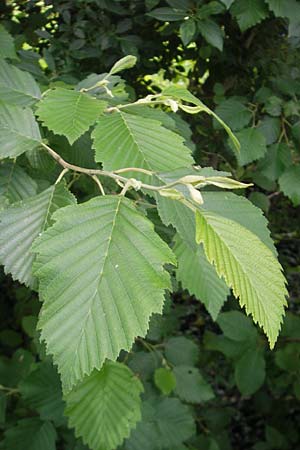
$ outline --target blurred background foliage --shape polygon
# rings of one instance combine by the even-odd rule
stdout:
[[[178,122],[193,149],[197,164],[230,171],[238,179],[255,184],[247,193],[251,201],[263,210],[270,222],[270,229],[289,283],[289,308],[276,349],[270,353],[265,339],[248,319],[237,310],[237,303],[230,298],[214,323],[199,299],[175,285],[176,293],[168,300],[163,317],[153,317],[147,338],[137,340],[132,352],[121,356],[143,381],[145,388],[143,420],[123,447],[127,450],[219,450],[244,449],[263,450],[300,448],[300,201],[300,2],[296,0],[227,0],[217,1],[195,0],[82,0],[31,1],[3,1],[0,6],[0,22],[14,38],[16,45],[15,65],[32,73],[42,86],[74,84],[89,74],[106,72],[117,59],[128,54],[137,55],[137,66],[123,75],[129,85],[128,95],[133,98],[156,92],[171,83],[185,86],[217,113],[235,132],[241,143],[241,153],[236,155],[225,133],[209,116],[199,115],[184,117],[188,122]],[[45,355],[35,330],[39,304],[37,296],[1,273],[0,390],[0,431],[3,449],[18,450],[16,435],[26,450],[26,436],[48,433],[48,448],[30,447],[35,450],[67,449],[78,450],[86,448],[66,426],[58,377]],[[37,155],[32,155],[33,166],[53,177],[48,161]],[[92,188],[87,180],[74,185],[82,197],[89,196]],[[167,235],[172,232],[158,223],[156,228]],[[56,145],[64,151],[66,144],[62,138]],[[82,158],[75,143],[74,158]],[[87,155],[81,164],[89,164]],[[89,142],[80,143],[89,148]]]

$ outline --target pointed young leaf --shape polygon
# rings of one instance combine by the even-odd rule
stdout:
[[[2,102],[23,106],[28,106],[39,100],[41,97],[40,89],[32,76],[27,72],[21,70],[14,66],[9,64],[4,60],[0,60],[0,97]]]
[[[17,56],[15,50],[14,40],[10,34],[4,27],[3,25],[0,25],[0,40],[1,44],[0,49],[0,58],[6,58],[17,59]]]
[[[232,288],[234,295],[239,299],[241,306],[245,306],[247,314],[251,314],[255,322],[262,327],[269,339],[270,347],[274,347],[281,326],[287,292],[285,285],[286,281],[282,273],[282,268],[270,250],[251,232],[237,223],[220,216],[211,212],[196,211],[196,239],[198,243],[202,242],[208,260],[215,265],[219,275],[223,276],[228,286]],[[265,262],[260,265],[260,261]]]
[[[214,267],[208,261],[205,255],[202,245],[195,244],[192,248],[177,235],[175,246],[173,250],[178,260],[178,268],[176,274],[177,279],[182,283],[182,287],[186,289],[205,305],[208,311],[215,321],[221,309],[229,294],[229,289],[223,279],[218,276]]]
[[[170,289],[170,281],[168,273],[164,270],[163,265],[169,262],[174,263],[175,259],[170,249],[154,231],[152,223],[136,210],[132,203],[123,196],[97,197],[81,205],[69,207],[57,212],[54,217],[56,223],[36,241],[33,248],[38,254],[35,273],[40,280],[40,295],[43,302],[39,325],[42,330],[41,335],[47,344],[48,352],[52,354],[62,376],[64,389],[68,390],[86,375],[91,373],[94,368],[100,369],[106,358],[113,360],[117,358],[121,349],[129,350],[136,336],[143,336],[147,333],[149,318],[154,313],[161,313],[164,300],[164,289]]]
[[[29,286],[35,286],[35,281],[32,272],[32,265],[35,258],[35,254],[31,252],[31,246],[36,237],[45,230],[50,223],[51,216],[56,209],[74,203],[74,198],[62,183],[50,187],[41,193],[35,196],[13,204],[0,213],[0,261],[4,266],[5,273],[11,273],[13,278]]]
[[[103,112],[106,106],[106,102],[101,101],[82,92],[62,88],[58,87],[48,92],[38,106],[37,113],[40,120],[51,130],[57,134],[66,136],[71,145],[93,125],[98,118]]]
[[[68,394],[65,398],[67,406],[64,413],[69,417],[69,426],[75,428],[75,433],[77,437],[82,437],[84,442],[93,450],[114,450],[122,443],[125,438],[129,437],[131,430],[141,418],[141,414],[140,410],[141,404],[140,395],[143,390],[142,384],[134,375],[128,367],[120,363],[107,361],[100,371],[95,370],[91,375],[87,377]]]
[[[19,166],[14,162],[5,162],[0,165],[0,196],[4,196],[12,203],[22,200],[35,195],[37,191],[37,185],[35,181]]]
[[[15,157],[27,151],[35,148],[40,144],[41,138],[38,126],[31,110],[27,108],[22,108],[18,106],[4,104],[0,102],[0,158],[11,157]]]
[[[105,170],[113,170],[128,167],[132,167],[141,168],[156,172],[165,171],[170,171],[176,168],[187,166],[193,163],[190,151],[183,143],[184,139],[177,134],[163,127],[158,121],[121,112],[101,117],[92,135],[94,140],[95,158],[97,162],[102,162]],[[149,180],[149,176],[141,174],[137,172],[131,172],[131,176],[143,180]]]
[[[137,60],[136,56],[131,55],[127,55],[116,62],[111,69],[109,73],[111,75],[113,75],[121,71],[131,68],[135,66]]]

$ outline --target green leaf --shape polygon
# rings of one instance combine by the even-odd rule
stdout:
[[[12,105],[8,105],[0,102],[0,158],[11,157],[15,157],[27,151],[35,148],[40,145],[41,139],[39,129],[32,112],[30,109]]]
[[[240,28],[242,32],[246,31],[249,28],[255,25],[260,22],[268,16],[268,9],[265,4],[264,0],[235,0],[233,4],[230,9],[232,15],[236,18]]]
[[[235,365],[235,380],[238,388],[243,395],[252,395],[261,387],[264,382],[265,378],[265,360],[261,351],[251,348],[245,352],[243,356],[239,359]]]
[[[192,19],[187,19],[189,20],[185,20],[180,26],[180,37],[184,45],[185,45],[189,44],[192,39],[193,39],[196,32],[196,22]]]
[[[19,105],[20,106],[28,106],[39,100],[41,97],[40,89],[32,76],[27,72],[21,70],[14,66],[9,64],[5,60],[0,60],[0,97],[2,102]]]
[[[202,20],[198,23],[198,27],[199,31],[206,41],[214,47],[221,51],[223,50],[223,34],[221,29],[217,23],[212,20],[208,19],[204,20]]]
[[[177,235],[175,242],[175,246],[173,249],[178,261],[178,267],[176,273],[177,280],[181,282],[184,289],[186,289],[199,300],[203,302],[213,319],[215,321],[220,311],[229,294],[229,289],[222,278],[218,276],[215,269],[208,261],[205,255],[202,245],[201,246],[194,243],[192,248]]]
[[[14,40],[10,34],[4,27],[4,26],[0,24],[0,40],[1,44],[0,51],[0,58],[7,58],[16,59],[18,58],[15,49]]]
[[[41,193],[35,196],[13,204],[0,213],[0,261],[4,266],[5,273],[11,273],[13,278],[29,286],[35,286],[35,281],[32,272],[32,265],[35,259],[35,255],[31,251],[31,246],[36,237],[46,229],[51,222],[51,215],[58,208],[74,203],[74,198],[62,183],[57,185],[52,186]]]
[[[204,203],[201,208],[209,213],[212,212],[236,222],[249,230],[257,236],[272,252],[276,257],[277,251],[270,236],[270,232],[268,228],[268,222],[260,209],[256,207],[248,200],[245,197],[239,196],[229,192],[208,192],[203,193]]]
[[[292,202],[294,206],[298,206],[300,203],[300,165],[293,165],[285,170],[284,173],[280,176],[279,181],[280,188],[285,195],[289,197]]]
[[[22,450],[26,449],[35,450],[55,450],[56,432],[53,426],[50,422],[44,422],[35,416],[34,418],[28,418],[20,420],[15,427],[10,427],[5,433],[4,439],[2,443],[4,449],[15,450]]]
[[[116,62],[111,69],[109,73],[111,75],[113,75],[119,72],[124,70],[129,69],[135,66],[137,60],[136,56],[131,55],[127,55]]]
[[[113,362],[106,362],[101,371],[95,371],[72,390],[65,398],[67,406],[64,413],[69,417],[69,426],[75,428],[76,437],[82,436],[84,442],[93,450],[115,450],[129,435],[131,430],[141,418],[140,407],[141,403],[140,399],[140,395],[143,390],[142,384],[124,364]]]
[[[226,337],[232,340],[237,341],[250,341],[254,342],[257,337],[257,331],[254,326],[251,320],[239,311],[228,311],[220,314],[217,321],[222,331]]]
[[[174,368],[174,372],[176,379],[176,385],[175,392],[180,399],[188,403],[199,403],[206,402],[214,398],[214,393],[210,385],[205,380],[198,369],[194,367],[188,366],[177,366]]]
[[[51,130],[57,134],[66,136],[71,145],[92,126],[105,109],[107,103],[97,99],[79,91],[70,90],[59,87],[48,92],[38,106],[37,110],[37,114],[40,120]]]
[[[35,274],[40,280],[40,296],[43,302],[39,323],[42,339],[46,341],[48,352],[54,355],[54,361],[62,375],[64,389],[68,390],[86,375],[91,373],[94,368],[101,369],[106,357],[115,361],[121,349],[129,350],[136,336],[143,336],[147,333],[149,318],[154,313],[161,313],[164,300],[164,289],[170,289],[169,274],[162,268],[165,263],[175,263],[174,256],[169,248],[154,231],[152,223],[136,210],[132,203],[123,196],[97,197],[83,204],[62,209],[54,215],[55,224],[35,241],[33,250],[39,254],[35,268]]]
[[[256,207],[260,208],[263,212],[267,214],[269,210],[270,206],[270,201],[269,197],[265,194],[261,192],[260,192],[255,191],[251,193],[248,198]]]
[[[298,0],[266,0],[267,3],[270,9],[274,14],[277,17],[286,17],[290,19],[292,21],[299,21],[300,13],[300,7],[299,2],[296,1]]]
[[[264,158],[259,161],[257,168],[260,173],[269,180],[275,181],[282,175],[286,168],[291,166],[292,164],[291,149],[287,144],[283,143],[277,143],[279,144],[274,144],[268,147],[267,152]]]
[[[276,249],[270,236],[270,232],[268,228],[268,223],[261,210],[256,207],[249,201],[245,198],[229,192],[202,192],[204,202],[201,206],[201,210],[212,212],[236,222],[248,229],[253,233],[258,236],[261,241],[272,251],[274,255],[278,255]],[[195,221],[193,212],[180,202],[159,197],[158,200],[158,210],[161,218],[165,225],[173,225],[179,233],[182,239],[193,248],[194,244],[195,228]]]
[[[164,368],[159,368],[155,370],[154,376],[154,380],[155,384],[160,391],[165,395],[169,395],[174,389],[176,385],[176,379],[172,371],[172,370]]]
[[[6,196],[10,203],[13,203],[27,198],[35,195],[37,191],[37,185],[35,181],[19,166],[14,162],[3,162],[3,164],[0,164],[0,195]]]
[[[246,106],[238,100],[232,98],[225,100],[220,103],[215,110],[215,113],[228,125],[229,125],[232,130],[236,131],[241,129],[248,125],[251,119],[252,115]]]
[[[246,128],[242,130],[237,132],[236,131],[236,136],[239,141],[241,146],[239,152],[237,152],[231,142],[228,142],[235,153],[239,165],[242,166],[246,165],[253,161],[254,161],[263,157],[267,150],[265,137],[258,129],[254,128]]]
[[[262,119],[262,120],[258,127],[258,130],[264,135],[266,140],[266,144],[269,145],[273,144],[279,138],[281,127],[280,119],[274,117],[266,116]]]
[[[114,170],[127,167],[132,167],[141,168],[155,172],[170,171],[180,167],[188,166],[193,163],[190,151],[183,143],[184,139],[177,134],[165,128],[157,121],[122,112],[118,112],[101,117],[92,134],[94,140],[95,158],[97,162],[102,162],[105,170]],[[141,174],[137,172],[128,172],[127,175],[142,180],[149,180],[149,176]]]
[[[165,353],[167,361],[176,366],[179,365],[192,365],[196,364],[199,358],[199,349],[197,345],[192,341],[188,339],[183,336],[179,336],[177,337],[173,337],[168,340],[165,347]]]
[[[125,442],[125,450],[139,450],[174,449],[195,434],[196,430],[194,420],[188,406],[184,405],[177,398],[165,398],[162,400],[156,398],[151,401],[144,402],[142,406],[142,421],[138,423],[136,429],[131,433],[130,438]]]
[[[19,387],[22,397],[26,402],[30,408],[35,409],[43,420],[52,420],[59,426],[63,421],[63,416],[64,404],[62,400],[62,396],[60,380],[56,370],[49,362],[43,362],[38,364],[37,368],[33,371],[24,379],[20,383]]]
[[[246,314],[252,314],[255,323],[259,324],[264,330],[269,339],[270,347],[274,347],[279,332],[286,303],[285,297],[287,293],[285,286],[286,281],[282,273],[282,268],[270,250],[250,231],[233,221],[210,212],[202,212],[196,211],[196,241],[204,243],[204,250],[209,261],[214,264],[219,275],[224,277],[228,286],[232,288],[235,297],[239,299],[241,306],[245,306]],[[257,270],[259,262],[264,260],[264,264],[259,266],[261,270]]]
[[[266,112],[272,116],[273,116],[277,117],[281,115],[283,100],[277,96],[271,95],[267,100],[265,104],[265,108]]]
[[[152,10],[150,13],[146,14],[157,19],[165,22],[166,21],[170,22],[171,21],[179,21],[184,19],[188,15],[187,11],[178,9],[175,9],[167,7],[163,7]]]

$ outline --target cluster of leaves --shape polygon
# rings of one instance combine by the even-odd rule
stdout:
[[[154,2],[133,2],[126,8],[119,2],[62,2],[47,7],[39,5],[36,23],[30,14],[31,3],[20,3],[8,28],[18,34],[25,20],[31,25],[16,41],[16,48],[29,41],[33,49],[17,51],[6,29],[1,27],[1,137],[0,164],[1,238],[0,261],[13,278],[38,291],[43,304],[38,326],[47,351],[36,329],[39,304],[34,293],[7,282],[17,299],[14,312],[11,305],[4,305],[5,317],[11,316],[0,336],[6,355],[1,361],[1,418],[5,433],[2,448],[88,448],[73,436],[72,427],[90,448],[161,449],[230,449],[233,436],[228,433],[228,425],[239,421],[240,397],[249,409],[248,396],[255,395],[254,415],[262,420],[255,449],[290,448],[298,443],[297,426],[299,390],[299,322],[293,314],[288,316],[277,351],[270,355],[264,340],[252,323],[229,302],[225,308],[235,310],[219,314],[230,288],[264,328],[273,346],[280,325],[284,301],[284,283],[263,214],[243,197],[220,191],[217,187],[235,187],[228,170],[237,178],[253,181],[260,187],[250,193],[252,202],[267,212],[272,196],[281,188],[295,205],[299,204],[298,135],[299,124],[297,54],[298,2],[252,2],[226,2]],[[184,58],[200,58],[203,67],[191,64],[187,75],[194,93],[209,100],[217,115],[211,122],[212,112],[186,90],[172,87],[162,78],[150,77],[150,92],[162,97],[148,99],[148,105],[134,104],[134,92],[117,74],[120,64],[108,69],[121,53],[140,55],[138,69],[128,72],[137,93],[145,91],[147,80],[143,75],[168,65],[173,80],[184,67]],[[266,19],[273,26],[279,16],[276,38],[282,45],[280,58],[270,67],[275,53],[252,49],[258,22]],[[186,295],[185,305],[176,303],[177,295],[165,304],[163,316],[153,315],[147,334],[149,316],[162,312],[165,289],[180,290],[178,283],[203,303],[216,324],[212,323],[199,303]],[[90,177],[70,171],[65,175],[67,185],[60,180],[60,167],[47,152],[52,149],[70,164],[91,169]],[[174,111],[179,108],[189,113],[208,112],[207,116],[192,114],[188,117],[198,147],[191,142],[191,129]],[[192,149],[197,163],[217,164],[224,170],[193,169]],[[232,128],[241,142],[240,152],[232,135],[224,133],[220,118]],[[288,50],[281,37],[287,24],[294,51]],[[128,194],[119,197],[120,186],[102,172],[116,175]],[[215,68],[206,85],[199,82],[201,72]],[[173,185],[156,192],[142,185]],[[52,354],[63,381],[63,395],[59,377],[48,354]],[[116,172],[133,166],[146,172]],[[231,75],[252,54],[235,79]],[[222,53],[223,39],[229,32],[230,38]],[[101,75],[92,74],[80,81],[90,68]],[[98,197],[98,186],[110,195]],[[246,54],[238,53],[239,38]],[[204,334],[201,316],[207,321]],[[200,53],[192,42],[201,43]],[[164,109],[155,108],[157,99]],[[236,22],[243,33],[236,32]]]

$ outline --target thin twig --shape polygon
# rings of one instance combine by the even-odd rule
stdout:
[[[96,175],[91,175],[91,177],[96,183],[97,184],[102,195],[105,196],[105,192],[102,184],[99,179]]]

